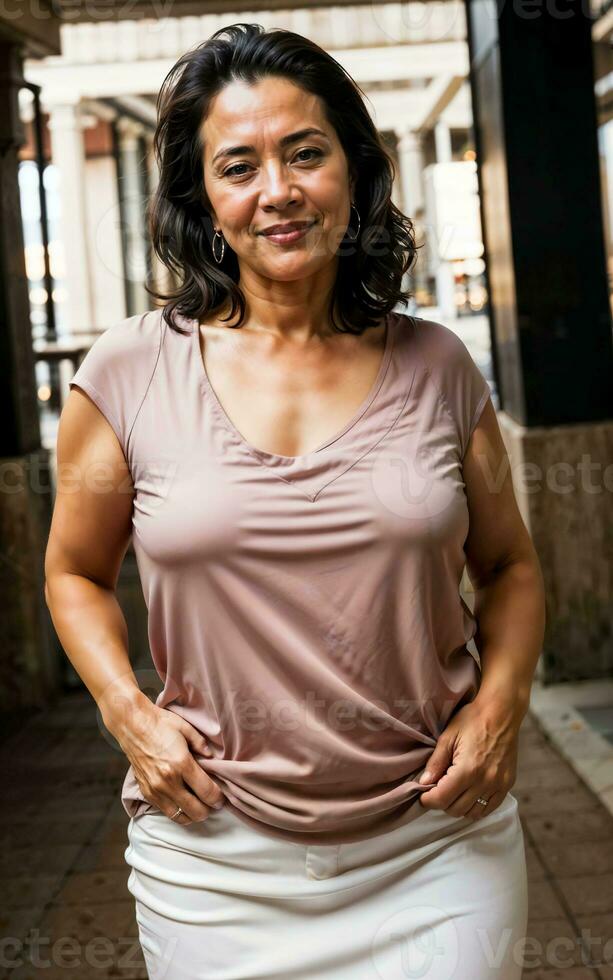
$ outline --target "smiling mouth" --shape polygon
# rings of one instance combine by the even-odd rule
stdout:
[[[313,221],[308,224],[301,225],[297,227],[291,227],[287,230],[281,229],[271,232],[262,232],[260,233],[263,237],[275,239],[284,239],[291,240],[300,237],[316,224],[316,221]]]

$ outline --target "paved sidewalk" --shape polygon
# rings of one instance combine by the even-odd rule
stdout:
[[[133,899],[126,886],[129,869],[124,860],[127,818],[118,797],[128,760],[110,744],[99,726],[94,703],[86,692],[65,695],[57,706],[34,717],[0,748],[4,788],[2,867],[3,899],[0,920],[4,954],[27,959],[24,966],[9,971],[0,969],[0,978],[63,980],[70,976],[83,980],[147,979],[137,938]],[[613,817],[552,747],[530,714],[522,726],[520,772],[512,793],[519,799],[527,849],[530,883],[530,921],[527,976],[535,980],[589,980],[613,980]],[[607,955],[610,966],[585,967],[579,937],[592,937],[593,964]],[[22,944],[29,934],[30,942],[38,936],[41,968],[27,961],[37,946]],[[44,968],[49,959],[57,965]]]

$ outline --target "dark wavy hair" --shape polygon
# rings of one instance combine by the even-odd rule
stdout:
[[[213,228],[204,183],[201,129],[213,98],[228,84],[237,79],[252,84],[267,76],[283,77],[321,99],[328,122],[334,127],[355,178],[355,200],[360,216],[360,237],[344,239],[338,252],[338,269],[328,314],[334,330],[357,333],[375,324],[399,302],[408,300],[413,293],[402,289],[404,275],[411,269],[417,254],[414,225],[391,201],[392,184],[396,174],[394,163],[369,115],[359,86],[336,60],[310,39],[281,28],[266,30],[260,24],[236,23],[216,31],[208,40],[183,54],[164,79],[157,98],[158,120],[153,142],[160,180],[149,204],[147,219],[154,252],[179,283],[171,292],[165,293],[146,287],[151,296],[166,301],[162,316],[171,328],[183,332],[172,320],[175,311],[188,318],[202,318],[232,302],[226,322],[241,313],[236,328],[244,324],[245,298],[239,286],[240,273],[237,255],[227,243],[221,264],[212,259]],[[341,326],[334,321],[335,308],[339,314]]]

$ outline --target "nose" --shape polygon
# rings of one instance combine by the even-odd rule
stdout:
[[[264,209],[268,208],[283,209],[293,201],[298,199],[298,193],[291,176],[286,167],[281,163],[272,163],[267,167],[262,169],[260,197],[260,204]]]

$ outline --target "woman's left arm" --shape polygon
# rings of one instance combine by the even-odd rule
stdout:
[[[463,474],[468,501],[470,528],[465,544],[467,568],[475,593],[474,614],[478,624],[474,640],[481,660],[481,685],[476,697],[455,714],[439,739],[420,781],[438,783],[419,797],[425,807],[445,810],[453,815],[481,818],[499,806],[516,779],[519,726],[529,707],[530,689],[543,642],[545,627],[545,592],[541,569],[534,546],[522,518],[514,495],[510,463],[492,403],[488,401],[470,440],[463,462]],[[475,802],[478,796],[490,801],[487,808]]]

